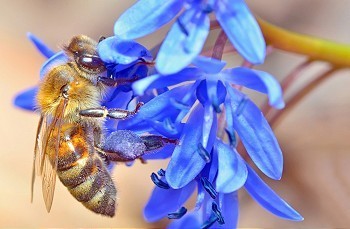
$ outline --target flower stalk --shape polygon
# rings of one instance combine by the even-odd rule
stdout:
[[[287,30],[274,25],[260,18],[256,18],[259,24],[266,41],[268,45],[270,45],[277,49],[308,56],[312,60],[316,60],[325,61],[330,63],[336,66],[343,67],[350,67],[350,44],[342,44],[327,40],[318,38],[311,36],[300,34],[293,32]]]
[[[323,82],[330,77],[334,75],[335,72],[339,70],[339,68],[332,68],[318,76],[312,81],[299,90],[296,94],[292,96],[286,101],[286,105],[283,110],[279,110],[270,116],[266,116],[269,123],[272,127],[275,127],[278,121],[281,116],[287,113],[304,98],[311,92],[316,88]]]

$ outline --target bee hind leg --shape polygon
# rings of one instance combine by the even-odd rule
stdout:
[[[147,136],[142,136],[140,137],[145,145],[146,145],[146,151],[152,151],[157,150],[162,148],[167,144],[178,144],[178,140],[174,139],[165,138],[161,136],[155,135],[145,135]]]
[[[140,136],[129,130],[119,130],[110,134],[105,140],[101,150],[103,151],[109,160],[117,162],[125,162],[132,161],[136,159],[140,159],[143,164],[146,161],[142,159],[142,156],[147,153],[163,148],[167,144],[177,144],[177,140],[170,139],[155,135]]]

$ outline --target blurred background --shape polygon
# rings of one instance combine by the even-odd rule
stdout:
[[[135,1],[110,0],[92,1],[93,0],[58,1],[48,0],[18,1],[2,0],[0,11],[0,46],[1,54],[0,69],[1,79],[0,90],[1,116],[0,139],[2,147],[0,154],[0,227],[164,227],[168,220],[153,224],[144,223],[142,210],[151,192],[153,185],[149,177],[151,173],[162,167],[166,169],[166,161],[150,161],[145,166],[137,162],[131,168],[119,164],[113,174],[119,190],[119,204],[116,216],[112,219],[96,215],[87,210],[71,196],[64,186],[58,181],[53,205],[51,213],[47,214],[41,194],[40,182],[37,182],[34,197],[34,203],[30,204],[30,184],[35,134],[39,115],[14,108],[12,102],[15,94],[27,88],[38,84],[40,67],[45,60],[26,38],[26,32],[32,32],[56,50],[75,34],[85,34],[97,40],[101,35],[108,36],[112,35],[114,22],[123,11]],[[275,131],[284,153],[285,161],[284,175],[281,181],[268,181],[271,187],[304,216],[305,221],[296,223],[280,219],[265,211],[241,189],[239,227],[267,227],[271,228],[290,227],[350,227],[350,178],[348,171],[350,163],[350,96],[349,89],[350,82],[349,71],[344,70],[337,73],[305,99],[281,120]],[[350,18],[350,1],[340,0],[283,0],[246,0],[255,14],[275,24],[295,31],[350,44],[350,32],[348,25]],[[259,67],[282,79],[296,66],[303,61],[306,57],[282,52],[275,52],[266,59],[266,63]],[[160,38],[166,34],[167,27],[150,36],[140,39],[143,44],[149,48],[158,43]],[[321,70],[328,68],[326,63],[318,63],[304,73],[302,79],[307,80]]]

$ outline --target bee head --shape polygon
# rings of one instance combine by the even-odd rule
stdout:
[[[64,49],[67,55],[74,59],[79,69],[84,72],[90,74],[96,74],[104,72],[106,70],[103,62],[98,55],[97,50],[97,42],[90,38],[84,35],[77,35],[72,38],[68,46],[65,46]]]

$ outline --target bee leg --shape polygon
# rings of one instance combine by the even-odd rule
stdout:
[[[102,138],[103,138],[103,132],[101,128],[102,127],[94,127],[93,129],[94,145],[99,146],[100,146]]]
[[[108,166],[111,161],[116,162],[129,162],[133,161],[138,158],[132,155],[127,155],[127,156],[122,152],[115,151],[111,152],[109,151],[105,151],[105,149],[102,149],[98,147],[95,147],[95,148],[97,152],[104,161],[108,163],[107,164]]]
[[[142,164],[147,164],[147,160],[141,157],[138,159],[140,160]]]
[[[140,137],[145,145],[146,146],[146,150],[145,153],[150,152],[148,153],[153,152],[162,148],[166,145],[169,144],[178,144],[178,140],[174,139],[165,138],[161,136],[153,135],[147,135],[145,136],[140,136]],[[142,164],[146,164],[147,162],[144,158],[140,157],[139,159],[140,159]]]
[[[132,131],[128,130],[119,130],[109,134],[109,135],[105,140],[101,148],[106,155],[111,161],[122,162],[132,161],[136,159],[140,159],[142,163],[146,162],[142,158],[145,154],[162,148],[167,144],[177,144],[177,140],[170,139],[155,135],[141,136],[138,135]]]
[[[103,161],[104,162],[107,167],[110,163],[111,162],[106,153],[107,152],[105,152],[98,146],[96,146],[94,147],[97,153]]]
[[[155,135],[148,135],[144,136],[140,136],[140,137],[145,145],[146,145],[146,151],[152,151],[157,150],[162,148],[167,144],[178,144],[178,140],[174,139],[165,138],[161,136]]]
[[[133,78],[115,78],[117,79],[107,77],[99,76],[97,80],[97,82],[99,82],[107,86],[114,87],[120,86],[122,85],[129,84],[133,82],[134,82],[140,78],[137,76],[136,76]]]
[[[133,111],[131,111],[120,109],[108,109],[104,107],[96,108],[92,108],[84,110],[81,110],[79,113],[81,116],[93,118],[103,118],[107,117],[115,119],[125,119],[129,118],[137,113],[142,106],[144,104],[141,102],[139,102],[136,107]]]

